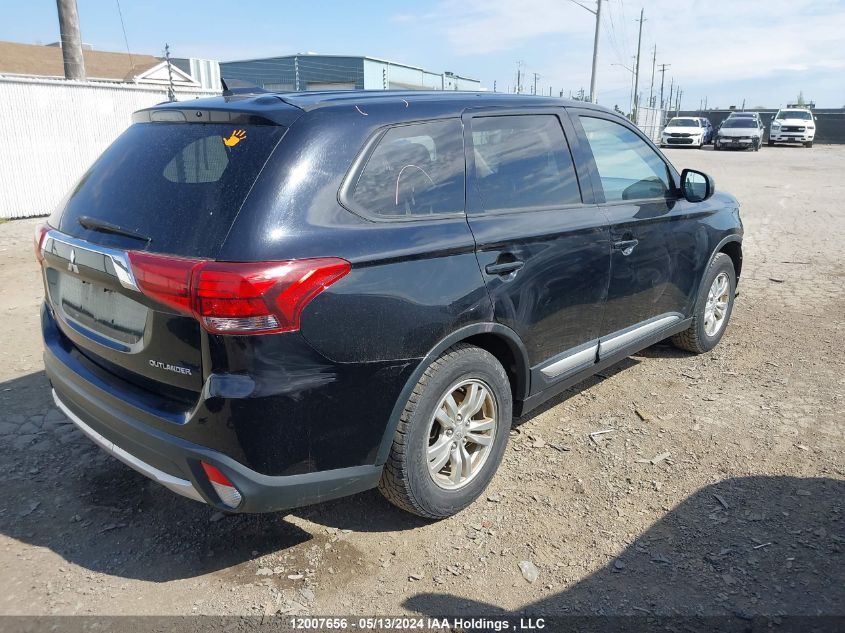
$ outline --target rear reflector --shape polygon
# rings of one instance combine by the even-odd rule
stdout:
[[[36,226],[34,239],[35,245],[35,252],[36,258],[39,263],[44,260],[42,250],[44,244],[44,240],[50,228],[49,224],[43,223]]]
[[[242,500],[242,496],[234,485],[220,470],[213,466],[204,462],[200,462],[212,486],[223,504],[229,507],[234,508],[238,507]]]
[[[138,286],[148,296],[181,312],[193,314],[208,332],[223,334],[257,334],[295,331],[299,329],[301,313],[310,301],[327,287],[348,273],[352,266],[344,260],[336,258],[323,258],[276,262],[242,263],[218,262],[170,257],[130,251],[129,257]]]

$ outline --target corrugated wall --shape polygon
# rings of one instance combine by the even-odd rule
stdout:
[[[98,156],[131,122],[132,112],[167,100],[166,88],[93,82],[72,82],[56,80],[0,77],[0,108],[4,119],[0,148],[0,218],[17,218],[49,214]],[[179,101],[217,94],[212,92],[182,92],[176,94]]]

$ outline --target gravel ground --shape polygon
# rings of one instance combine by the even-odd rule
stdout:
[[[559,397],[515,427],[501,469],[484,497],[458,516],[430,524],[396,511],[374,492],[281,515],[228,517],[162,489],[99,451],[52,406],[40,356],[38,310],[42,289],[32,251],[33,219],[0,224],[0,468],[5,489],[0,504],[0,614],[87,614],[482,614],[523,611],[593,615],[845,615],[845,462],[843,348],[845,210],[845,146],[818,146],[811,149],[775,147],[757,153],[667,150],[677,167],[700,167],[742,200],[746,231],[744,268],[732,321],[720,346],[711,354],[694,357],[659,343]]]

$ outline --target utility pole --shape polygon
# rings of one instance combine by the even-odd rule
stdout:
[[[683,90],[679,87],[677,91],[676,98],[676,115],[674,116],[678,116],[679,114],[681,103],[682,93],[683,95]]]
[[[633,109],[633,120],[637,121],[637,112],[639,105],[638,91],[640,66],[641,45],[642,35],[642,26],[644,21],[644,10],[642,7],[639,22],[639,29],[638,44],[634,80]]]
[[[660,109],[664,109],[664,84],[666,68],[672,65],[669,64],[661,64],[661,74],[660,97]]]
[[[595,12],[596,20],[593,53],[591,77],[590,90],[590,101],[597,104],[596,79],[596,74],[601,20],[601,16],[602,0],[597,0],[597,8]]]
[[[669,97],[667,103],[667,110],[671,111],[674,103],[674,99],[673,98],[674,94],[673,89],[674,91],[674,80],[673,76],[670,80],[670,90]]]
[[[85,81],[86,76],[78,14],[76,0],[57,0],[57,4],[60,32],[60,37],[65,79]]]
[[[654,87],[654,80],[656,65],[656,43],[653,52],[653,65],[652,69],[650,89],[649,98],[649,107],[654,107],[654,97],[653,93]]]
[[[532,94],[536,95],[537,93],[537,83],[540,75],[535,72],[533,73],[534,81]]]
[[[515,92],[520,95],[521,91],[522,82],[521,69],[523,62],[518,60],[517,65],[517,74]]]

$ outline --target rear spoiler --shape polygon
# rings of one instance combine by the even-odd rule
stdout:
[[[225,79],[221,77],[222,96],[226,97],[235,95],[254,94],[268,93],[268,91],[256,85],[236,80],[231,80],[227,83]],[[230,82],[233,86],[232,87],[228,86]]]

